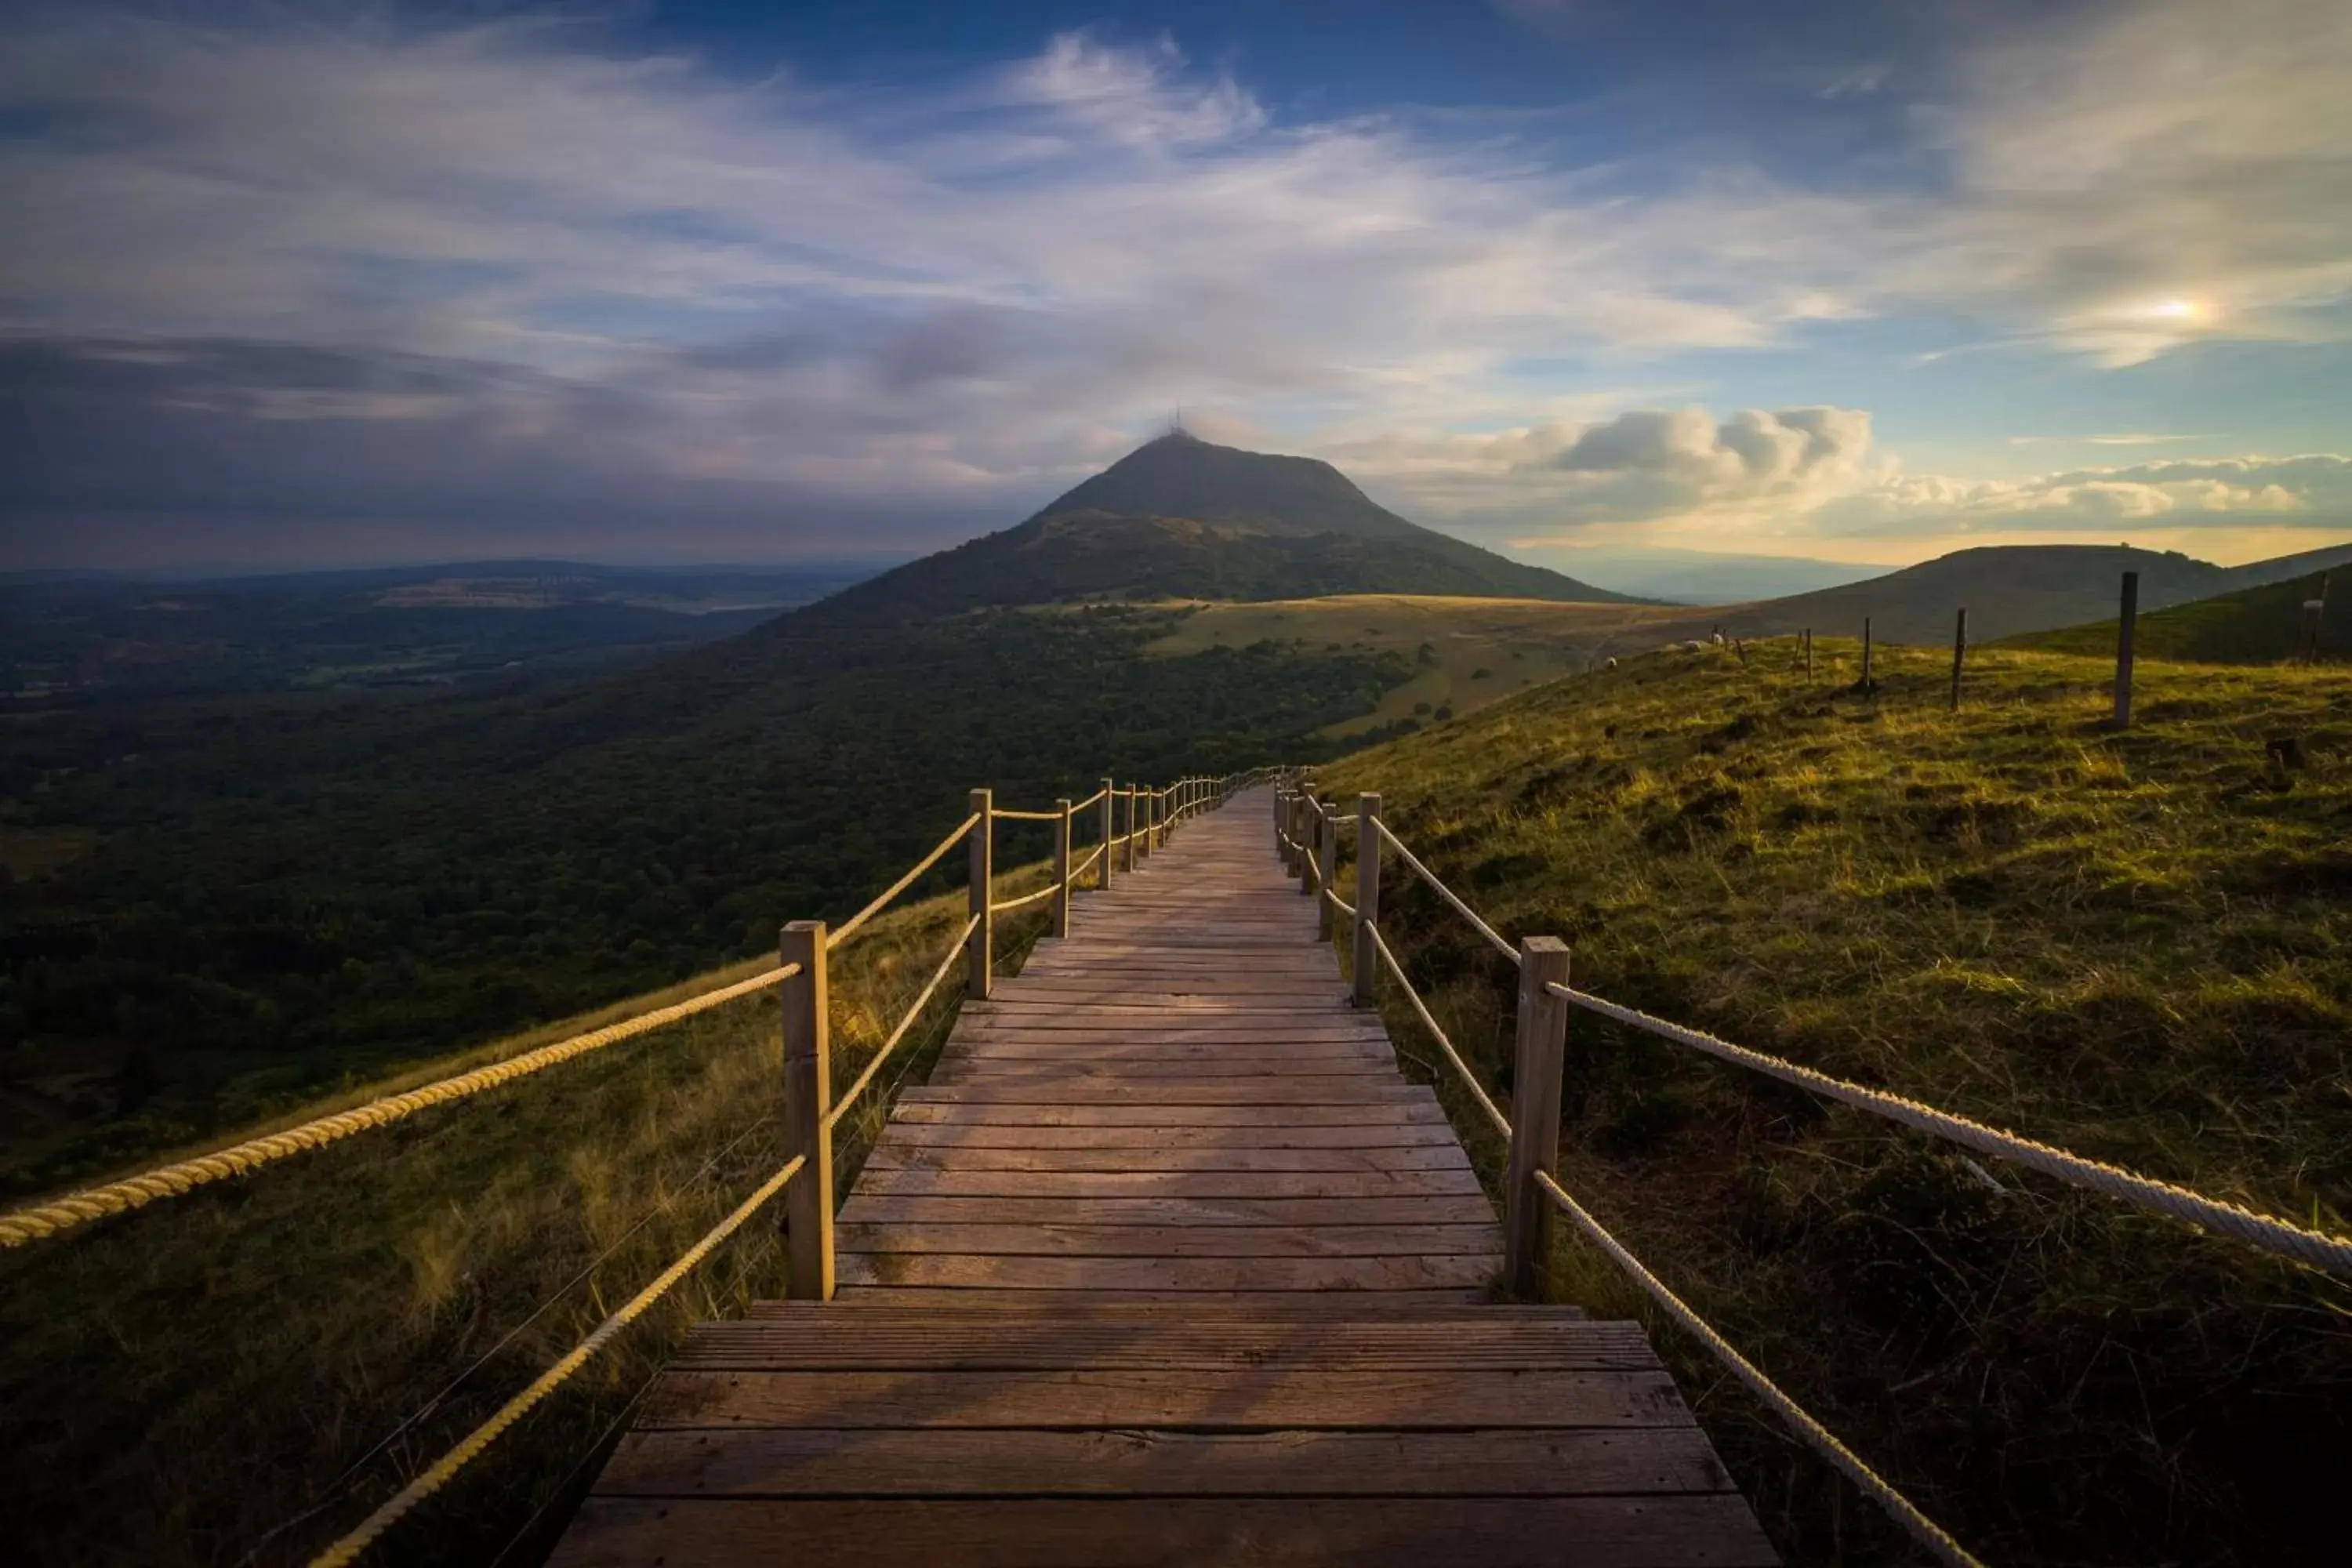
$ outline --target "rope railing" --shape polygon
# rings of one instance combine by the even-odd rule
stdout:
[[[1507,1141],[1511,1135],[1510,1121],[1484,1089],[1460,1053],[1418,994],[1376,923],[1368,928],[1374,948],[1389,973],[1394,977],[1412,1008],[1461,1078],[1463,1085],[1496,1131]]]
[[[2352,1241],[2300,1226],[2228,1202],[1943,1111],[1907,1098],[1859,1085],[1555,983],[1545,989],[1579,1007],[1828,1098],[2001,1159],[2032,1167],[2060,1180],[2170,1215],[2221,1235],[2279,1253],[2339,1277],[2352,1279]]]
[[[1549,1173],[1538,1170],[1534,1180],[1577,1228],[1615,1262],[1677,1325],[1700,1342],[1794,1432],[1874,1500],[1941,1562],[1958,1568],[1984,1568],[1981,1563],[1779,1386],[1664,1284],[1590,1214]]]
[[[1056,880],[1027,894],[1003,901],[992,901],[988,911],[992,915],[1014,911],[1043,901],[1055,896],[1061,890],[1062,883]]]
[[[0,1247],[17,1247],[166,1197],[181,1195],[195,1188],[404,1119],[427,1108],[460,1100],[664,1026],[777,984],[797,971],[782,965],[662,1008],[555,1042],[490,1065],[187,1160],[0,1215]]]
[[[793,1156],[729,1215],[629,1300],[440,1458],[312,1561],[311,1568],[345,1568],[408,1513],[449,1483],[463,1468],[583,1366],[762,1207],[804,1167],[805,1156]]]
[[[1063,815],[1058,811],[1030,811],[996,807],[991,812],[993,816],[1000,819],[1044,822],[1051,823],[1059,821]],[[1078,808],[1074,805],[1073,812]]]
[[[1517,951],[1466,903],[1432,872],[1394,834],[1382,820],[1375,819],[1374,824],[1380,838],[1398,855],[1428,886],[1466,920],[1482,937],[1499,952],[1516,965],[1519,960]]]
[[[831,952],[886,908],[984,820],[982,813],[974,812],[904,875],[845,922],[831,931],[826,938],[826,950]]]
[[[827,1131],[838,1125],[926,1008],[949,973],[964,954],[965,945],[980,921],[978,915],[969,919],[924,986],[851,1086],[840,1095],[825,1116]]]

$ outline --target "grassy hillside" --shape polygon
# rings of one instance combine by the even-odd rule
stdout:
[[[1216,647],[1244,647],[1264,641],[1288,647],[1300,658],[1388,656],[1401,660],[1410,678],[1382,692],[1376,707],[1327,727],[1323,734],[1346,740],[1408,731],[1473,710],[1528,688],[1584,669],[1612,654],[1657,644],[1649,628],[1686,612],[1668,606],[1601,605],[1425,595],[1348,595],[1321,598],[1202,605],[1145,650],[1155,657],[1183,657]]]
[[[2143,668],[2136,730],[2107,733],[2105,662],[2028,651],[1979,651],[1963,712],[1944,712],[1941,652],[1883,652],[1877,702],[1849,698],[1857,647],[1829,641],[1809,682],[1786,642],[1631,659],[1620,671],[1566,679],[1321,770],[1331,795],[1379,788],[1402,835],[1507,933],[1559,934],[1586,988],[1833,1071],[2340,1232],[2352,1195],[2352,671]],[[1572,1023],[1566,1174],[1598,1214],[1774,1375],[1992,1562],[2272,1563],[2331,1560],[2332,1459],[2352,1444],[2352,1292],[2252,1251],[1984,1161],[1580,1015]],[[1817,1562],[1899,1559],[1878,1520],[1669,1328],[1661,1334],[1738,1474],[1774,1527]],[[1509,1051],[1510,978],[1457,919],[1392,870],[1382,913],[1402,936],[1405,961],[1491,1082]],[[1612,1311],[1638,1309],[1605,1259],[1564,1242],[1556,1261],[1562,1289]],[[2301,735],[2311,767],[2273,780],[2264,740]]]
[[[1866,581],[1790,597],[1727,607],[1712,615],[1728,633],[1749,637],[1797,633],[1810,626],[1819,636],[1859,637],[1864,616],[1872,617],[1874,637],[1884,642],[1949,646],[1957,608],[1969,610],[1971,640],[1982,642],[2112,616],[2116,610],[2121,572],[2138,571],[2143,612],[2308,572],[2328,563],[2331,552],[2315,552],[2229,569],[2174,552],[2158,552],[2119,546],[2051,545],[1986,547],[1961,551]],[[2352,561],[2352,546],[2337,546],[2333,558]]]
[[[2220,664],[2271,664],[2305,656],[2305,600],[2327,598],[2329,609],[2323,613],[2318,652],[2322,660],[2341,661],[2352,657],[2352,609],[2342,594],[2329,595],[2330,574],[2323,572],[2141,615],[2135,623],[2135,648],[2138,658]],[[2008,639],[2014,647],[2113,658],[2118,625],[2112,619]]]
[[[299,1563],[360,1519],[575,1342],[781,1164],[777,1015],[763,994],[504,1088],[63,1238],[0,1255],[0,1501],[11,1563],[35,1568]],[[619,1415],[692,1321],[782,1293],[787,1276],[772,1214],[751,1223],[608,1351],[371,1554],[381,1564],[538,1562]],[[964,918],[962,893],[887,914],[834,957],[835,1082],[845,1086],[927,977]],[[738,967],[305,1108],[329,1110],[539,1044],[741,975]],[[839,1179],[845,1188],[881,1122],[883,1100],[871,1097],[844,1127]],[[919,1082],[950,1012],[938,1003],[882,1086],[904,1068]],[[1013,916],[999,930],[1007,962],[1016,960],[1043,921]],[[1000,899],[1040,884],[1033,867],[1000,878]]]
[[[1007,611],[886,629],[811,626],[796,612],[725,643],[606,679],[427,701],[348,698],[87,712],[0,727],[0,854],[12,869],[0,896],[0,1194],[57,1184],[315,1096],[341,1080],[666,984],[771,945],[782,919],[846,914],[954,822],[967,788],[986,783],[1028,806],[1089,794],[1103,773],[1157,780],[1316,751],[1315,731],[1368,709],[1405,673],[1390,655],[1300,656],[1267,644],[1171,659],[1138,657],[1180,614],[1106,608],[1051,616]],[[1043,853],[1044,828],[1007,828],[1007,858]]]

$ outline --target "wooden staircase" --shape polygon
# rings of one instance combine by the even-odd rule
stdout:
[[[763,1303],[743,1321],[703,1324],[659,1381],[551,1561],[563,1566],[778,1563],[1070,1565],[1200,1563],[1765,1564],[1777,1559],[1637,1325],[1488,1300],[1501,1249],[1494,1212],[1429,1089],[1405,1082],[1377,1015],[1353,1009],[1310,900],[1282,881],[1266,842],[1265,800],[1245,795],[1083,903],[1081,921],[962,1015],[929,1086],[905,1094],[838,1216],[839,1294],[835,1303]]]

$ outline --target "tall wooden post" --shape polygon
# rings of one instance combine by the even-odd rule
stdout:
[[[1066,797],[1056,801],[1055,858],[1055,894],[1051,903],[1051,936],[1065,939],[1069,934],[1072,896],[1071,878],[1074,816],[1072,804]]]
[[[1957,611],[1949,702],[1950,710],[1957,712],[1960,705],[1962,676],[1967,640],[1967,610],[1963,607]]]
[[[1139,786],[1130,784],[1124,792],[1124,814],[1125,830],[1122,849],[1123,858],[1122,870],[1132,873],[1138,866],[1136,833],[1138,803],[1140,793]]]
[[[1316,833],[1320,822],[1318,805],[1312,795],[1302,792],[1296,799],[1297,809],[1296,826],[1293,836],[1298,846],[1298,891],[1301,896],[1310,895],[1318,851]]]
[[[1557,1174],[1568,1003],[1546,991],[1547,983],[1569,984],[1570,951],[1555,937],[1529,937],[1522,940],[1510,1143],[1506,1185],[1505,1255],[1508,1289],[1521,1299],[1538,1296],[1543,1288],[1552,1230],[1553,1205],[1536,1179],[1537,1173]]]
[[[1153,848],[1152,829],[1156,792],[1148,786],[1139,786],[1134,808],[1140,814],[1139,833],[1133,842],[1133,852],[1139,860],[1148,859]]]
[[[835,1292],[834,1184],[831,1133],[825,1122],[831,1107],[828,994],[824,921],[795,921],[782,927],[779,951],[781,964],[800,967],[779,986],[782,1051],[786,1158],[803,1157],[806,1163],[784,1192],[791,1297],[797,1300],[829,1300]]]
[[[1356,890],[1356,913],[1353,938],[1353,1002],[1359,1008],[1373,1005],[1379,961],[1374,943],[1374,925],[1379,914],[1381,848],[1377,824],[1382,797],[1377,793],[1360,793],[1357,813],[1358,850]]]
[[[1336,927],[1336,910],[1331,897],[1336,864],[1339,821],[1337,814],[1327,806],[1318,811],[1318,939],[1327,942],[1332,939]]]
[[[1108,889],[1110,885],[1112,874],[1115,792],[1112,779],[1106,777],[1101,782],[1100,814],[1100,852],[1097,863],[1097,889]]]
[[[1813,644],[1811,628],[1806,627],[1803,634],[1804,660],[1806,676],[1810,679],[1813,674]]]
[[[1286,873],[1294,872],[1296,864],[1288,836],[1295,821],[1292,799],[1287,789],[1277,788],[1276,798],[1276,817],[1277,854]]]
[[[2128,728],[2131,715],[2134,647],[2139,574],[2136,571],[2126,571],[2122,575],[2114,699],[2114,727],[2119,730]]]
[[[1866,695],[1872,688],[1873,649],[1872,623],[1871,617],[1865,616],[1864,624],[1860,688]]]
[[[992,985],[992,917],[990,912],[992,878],[992,791],[983,788],[971,791],[970,811],[981,816],[970,837],[968,915],[979,917],[969,940],[967,953],[967,999],[987,1000]]]

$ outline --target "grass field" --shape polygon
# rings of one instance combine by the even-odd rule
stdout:
[[[1657,646],[1643,629],[1703,615],[1685,606],[1653,606],[1444,596],[1354,595],[1309,599],[1202,605],[1146,652],[1164,656],[1188,655],[1219,646],[1243,647],[1263,641],[1295,645],[1299,651],[1396,655],[1408,662],[1410,678],[1386,692],[1374,710],[1322,731],[1328,738],[1349,739],[1404,723],[1425,724],[1472,711],[1527,689],[1582,669],[1609,655]]]
[[[303,1563],[438,1456],[643,1285],[780,1164],[781,1084],[774,1002],[762,994],[483,1095],[67,1236],[0,1255],[0,1505],[10,1563],[159,1565]],[[785,1291],[779,1203],[756,1218],[571,1383],[370,1553],[372,1563],[536,1563],[637,1391],[691,1323]],[[834,955],[835,1084],[845,1087],[927,978],[965,916],[960,892],[886,914]],[[670,1002],[757,970],[746,964],[351,1091],[304,1114],[339,1108]],[[874,1093],[842,1128],[837,1180],[845,1191],[887,1106]],[[951,1008],[936,1003],[900,1058],[918,1082],[945,1035]],[[1013,967],[1045,922],[1022,914],[999,928],[1000,954]],[[1000,899],[1043,884],[1034,866],[1000,876]]]
[[[1813,679],[1785,641],[1630,658],[1618,672],[1576,677],[1328,766],[1318,777],[1333,799],[1377,787],[1400,834],[1506,933],[1565,937],[1584,988],[1852,1078],[2342,1233],[2352,1185],[2352,671],[2141,665],[2135,730],[2109,733],[2106,662],[2037,652],[1979,650],[1962,712],[1943,710],[1948,653],[1881,648],[1876,700],[1853,696],[1856,645],[1823,640]],[[2352,1291],[2256,1252],[1942,1146],[1580,1014],[1571,1024],[1566,1177],[1602,1219],[1774,1376],[1992,1563],[2274,1563],[2329,1561],[2335,1461],[2352,1443]],[[1797,1562],[1903,1561],[1884,1522],[1669,1326],[1653,1326],[1743,1485]],[[1411,971],[1490,1083],[1507,1082],[1511,976],[1458,919],[1392,866],[1381,911]],[[1555,1260],[1561,1289],[1612,1314],[1643,1308],[1600,1255],[1563,1242]],[[2309,766],[2274,775],[2264,742],[2295,734]],[[1418,1053],[1410,1015],[1391,1010],[1396,1037]],[[1494,1167],[1494,1139],[1471,1130],[1473,1154]]]
[[[2140,658],[2224,664],[2273,664],[2305,656],[2307,600],[2324,603],[2316,653],[2323,661],[2341,663],[2352,657],[2352,621],[2339,593],[2330,593],[2332,573],[2318,573],[2140,615],[2135,622],[2135,647]],[[2005,639],[2009,646],[2112,658],[2117,643],[2118,623],[2112,619]]]

